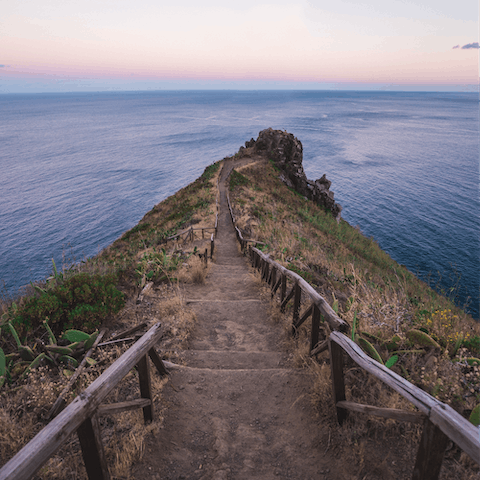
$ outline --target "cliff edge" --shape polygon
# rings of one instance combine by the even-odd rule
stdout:
[[[292,188],[302,195],[313,201],[332,213],[335,218],[340,221],[342,208],[340,204],[336,203],[334,199],[334,192],[330,190],[331,182],[327,179],[325,174],[319,179],[312,181],[307,178],[302,165],[303,159],[303,147],[301,141],[296,138],[293,134],[282,131],[269,128],[260,132],[257,140],[252,139],[245,143],[245,147],[241,147],[239,153],[244,154],[246,149],[251,149],[255,153],[267,157],[275,163],[282,173],[280,177],[283,183]]]

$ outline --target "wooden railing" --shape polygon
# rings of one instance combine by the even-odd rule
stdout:
[[[252,266],[261,271],[261,277],[272,287],[272,298],[280,287],[280,299],[282,312],[285,311],[287,304],[293,299],[294,303],[293,312],[292,333],[295,333],[302,324],[312,315],[312,331],[316,332],[312,337],[312,350],[318,346],[318,329],[321,315],[325,319],[331,330],[348,331],[350,325],[340,318],[324,298],[307,282],[299,275],[287,269],[271,259],[265,254],[258,249],[250,246],[249,249]],[[300,318],[300,308],[302,301],[302,294],[310,305]],[[287,285],[290,280],[291,286]]]
[[[214,247],[214,240],[217,235],[218,231],[218,221],[220,205],[219,204],[219,180],[224,166],[223,162],[217,180],[216,207],[216,211],[215,222],[214,227],[202,227],[194,228],[192,226],[172,236],[166,238],[163,242],[167,243],[170,241],[177,241],[184,236],[183,240],[183,244],[194,241],[196,231],[201,231],[202,239],[205,239],[205,233],[210,234],[210,258],[213,259]],[[207,263],[208,255],[208,251],[206,248],[205,253],[199,253],[200,258],[204,257],[205,263]]]
[[[161,375],[167,374],[167,370],[154,347],[162,335],[161,323],[157,323],[68,406],[44,428],[0,470],[0,480],[28,480],[65,442],[70,435],[76,432],[79,438],[82,454],[89,479],[108,480],[110,476],[104,453],[97,417],[98,415],[116,413],[142,407],[145,424],[154,420],[153,400],[150,377],[149,357]],[[140,386],[140,398],[126,402],[102,405],[102,402],[108,394],[136,365],[138,373]]]
[[[342,424],[346,418],[348,411],[356,411],[407,422],[423,423],[423,429],[412,479],[417,480],[433,480],[438,478],[445,450],[449,439],[457,445],[478,464],[480,464],[480,434],[477,428],[448,405],[438,400],[365,354],[357,344],[339,332],[331,332],[329,339],[330,360],[333,388],[333,395],[338,423]],[[375,407],[346,401],[343,366],[344,362],[344,352],[358,365],[366,371],[373,375],[412,403],[420,412],[407,412],[399,410]]]
[[[253,246],[255,240],[246,240],[237,226],[227,192],[228,206],[237,237],[243,252],[249,252],[252,266],[261,272],[261,277],[271,288],[272,299],[280,288],[280,307],[283,313],[288,303],[293,299],[292,333],[296,334],[299,327],[312,315],[310,355],[314,356],[328,349],[330,355],[333,395],[338,423],[342,424],[347,417],[349,410],[396,420],[414,423],[423,423],[423,431],[418,450],[412,480],[436,480],[439,476],[445,450],[450,439],[480,465],[480,430],[448,405],[441,402],[368,356],[358,345],[341,332],[349,331],[349,325],[339,317],[326,301],[303,278],[274,261],[261,251]],[[344,352],[363,369],[373,375],[412,403],[420,412],[406,411],[361,404],[346,400],[344,377]],[[323,316],[331,331],[328,337],[319,343],[320,324]],[[302,299],[302,293],[307,299],[308,307],[300,317],[300,310]],[[292,284],[287,289],[287,279]]]

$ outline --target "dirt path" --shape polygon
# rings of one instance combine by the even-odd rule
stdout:
[[[223,168],[220,184],[220,207],[219,230],[216,242],[216,260],[204,285],[186,286],[185,293],[186,302],[197,312],[197,326],[185,356],[187,366],[172,371],[171,380],[164,391],[168,407],[163,427],[157,435],[148,439],[145,454],[141,464],[134,468],[135,479],[271,479],[275,478],[304,479],[330,479],[345,478],[332,460],[325,455],[325,444],[321,442],[322,432],[317,428],[309,394],[312,380],[305,371],[291,368],[286,353],[282,349],[283,331],[268,318],[268,305],[262,301],[245,259],[239,253],[226,201],[224,180],[232,163]]]

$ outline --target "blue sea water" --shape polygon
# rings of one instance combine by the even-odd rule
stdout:
[[[142,216],[156,204],[198,177],[208,164],[236,152],[241,145],[267,127],[284,129],[298,137],[304,146],[304,168],[309,178],[316,179],[325,173],[331,181],[336,200],[343,206],[343,218],[377,240],[381,247],[416,274],[449,293],[453,288],[459,304],[479,318],[479,111],[478,94],[460,93],[237,91],[153,92],[62,94],[0,95],[0,281],[4,281],[4,293],[13,294],[30,280],[41,279],[51,273],[51,258],[61,265],[63,253],[78,260],[95,254],[137,223]]]

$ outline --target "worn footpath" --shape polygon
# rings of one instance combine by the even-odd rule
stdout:
[[[162,428],[148,439],[142,461],[134,467],[133,474],[136,479],[275,479],[279,478],[300,479],[332,479],[343,478],[341,470],[330,457],[321,439],[326,434],[319,431],[310,395],[313,380],[307,371],[293,368],[283,347],[284,331],[268,317],[269,305],[261,296],[246,260],[239,251],[227,206],[225,180],[234,163],[230,159],[223,168],[219,184],[220,192],[220,212],[215,261],[204,284],[186,286],[184,292],[186,303],[196,312],[197,322],[188,350],[184,353],[185,366],[172,370],[170,380],[163,393],[167,407]]]

